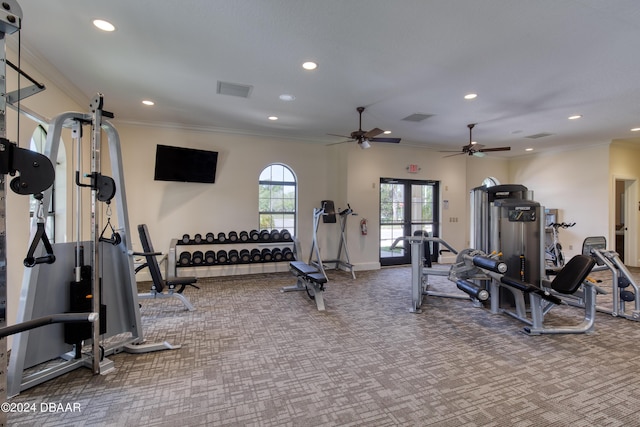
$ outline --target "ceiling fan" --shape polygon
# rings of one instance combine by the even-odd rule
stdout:
[[[511,147],[482,148],[485,146],[481,144],[474,143],[472,139],[472,130],[476,124],[468,124],[467,126],[469,129],[469,144],[462,147],[462,151],[440,151],[443,152],[451,152],[456,153],[443,157],[449,157],[462,154],[466,154],[470,156],[484,157],[486,152],[507,151],[511,150]]]
[[[401,138],[376,137],[384,132],[382,129],[376,128],[369,131],[362,131],[362,114],[366,107],[358,107],[357,110],[359,114],[359,130],[351,132],[350,136],[331,134],[328,135],[344,137],[345,138],[350,138],[346,141],[330,144],[327,145],[334,145],[352,141],[357,141],[358,145],[363,149],[369,148],[371,142],[399,143]]]

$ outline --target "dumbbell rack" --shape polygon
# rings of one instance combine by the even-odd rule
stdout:
[[[192,237],[185,235],[180,239],[172,239],[169,250],[167,270],[176,277],[194,276],[199,277],[215,277],[263,273],[284,272],[288,271],[291,258],[287,259],[283,256],[281,260],[254,260],[251,256],[251,252],[256,249],[261,252],[265,249],[273,250],[278,247],[282,252],[291,251],[295,260],[296,248],[296,242],[293,236],[287,239],[270,237],[266,238],[263,233],[258,241],[253,239],[241,240],[240,236],[246,232],[236,233],[237,239],[229,239],[233,232],[216,234],[208,233],[204,235],[197,234]],[[206,262],[206,258],[201,263],[195,265],[192,261],[187,264],[181,264],[181,254],[188,251],[192,257],[197,251],[206,257],[207,251],[213,251],[216,255],[214,262]],[[223,250],[229,255],[233,250],[237,251],[239,256],[244,249],[250,253],[249,261],[240,259],[236,262],[225,261],[220,263],[217,255]]]

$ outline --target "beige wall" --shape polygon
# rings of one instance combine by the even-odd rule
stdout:
[[[235,134],[122,125],[117,127],[121,140],[130,224],[132,228],[146,222],[152,235],[155,248],[160,251],[167,252],[171,238],[178,238],[187,233],[193,236],[195,233],[239,231],[258,228],[258,180],[260,172],[270,163],[282,163],[292,168],[298,178],[298,231],[304,248],[310,245],[313,207],[319,207],[320,200],[332,198],[327,186],[329,168],[327,159],[329,153],[324,146],[296,141],[280,140]],[[215,151],[219,153],[215,184],[186,183],[153,181],[156,144],[170,145]],[[140,250],[137,234],[132,238],[134,249]]]
[[[615,194],[616,180],[625,181],[627,210],[625,214],[625,225],[628,229],[626,233],[628,239],[633,245],[625,251],[625,264],[639,266],[640,242],[638,238],[640,230],[640,171],[638,167],[640,163],[640,139],[634,140],[614,140],[611,145],[609,162],[610,176],[610,188],[611,192],[609,210],[609,233],[610,239],[614,239],[615,225],[618,221],[615,214],[616,208]],[[609,247],[614,249],[613,240],[609,240]]]
[[[573,228],[561,230],[560,237],[567,259],[581,252],[582,242],[587,236],[606,236],[610,242],[609,228],[610,179],[609,174],[609,144],[602,144],[576,150],[539,154],[514,159],[509,162],[509,175],[512,182],[524,185],[534,192],[534,199],[544,207],[558,209],[559,222],[576,222]]]

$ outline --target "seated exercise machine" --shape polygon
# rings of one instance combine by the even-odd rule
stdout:
[[[606,250],[606,238],[602,236],[587,237],[583,242],[582,251],[583,255],[593,256],[597,264],[592,271],[603,271],[610,270],[612,277],[612,303],[611,308],[599,306],[595,307],[598,311],[610,314],[615,317],[621,317],[629,320],[640,321],[640,289],[630,272],[622,261],[618,253],[612,250]],[[627,310],[626,303],[633,303],[633,309]],[[582,301],[577,301],[575,305],[582,305]]]
[[[424,296],[429,295],[443,297],[470,299],[467,295],[459,293],[445,293],[431,289],[428,279],[429,275],[449,277],[449,268],[434,268],[430,262],[426,263],[427,267],[425,267],[426,252],[425,247],[429,247],[424,243],[439,243],[455,254],[459,253],[442,239],[435,237],[430,237],[422,233],[417,233],[417,235],[400,237],[395,240],[391,246],[393,250],[401,241],[405,241],[410,244],[412,272],[411,287],[412,302],[409,311],[415,313],[421,313],[421,308]]]
[[[169,277],[163,279],[157,258],[161,253],[154,251],[147,225],[143,224],[137,226],[142,246],[144,252],[132,252],[131,255],[145,257],[146,262],[135,269],[136,273],[148,267],[152,280],[152,285],[149,293],[138,294],[138,299],[152,299],[169,298],[174,297],[179,299],[190,312],[196,310],[187,297],[182,294],[187,285],[200,289],[194,283],[198,282],[196,277]],[[167,288],[166,294],[163,290]]]
[[[551,282],[543,282],[543,288],[505,275],[501,268],[488,262],[485,257],[476,255],[468,257],[452,266],[449,279],[456,282],[460,289],[467,291],[461,284],[467,285],[472,296],[481,288],[469,281],[475,275],[482,272],[490,277],[491,313],[503,313],[515,318],[528,325],[524,328],[524,332],[531,335],[550,334],[569,334],[588,333],[593,331],[595,319],[596,296],[600,288],[586,278],[596,263],[591,256],[576,255],[560,270]],[[584,301],[585,314],[581,324],[559,327],[544,326],[544,316],[556,305],[567,304],[558,295],[573,295],[579,291]],[[515,311],[502,307],[497,297],[500,288],[510,291],[515,299]],[[528,297],[528,304],[524,298]]]

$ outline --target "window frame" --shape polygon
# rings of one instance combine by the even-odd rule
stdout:
[[[258,225],[259,229],[265,229],[269,230],[276,229],[287,229],[294,235],[296,234],[298,221],[297,217],[298,209],[298,180],[296,175],[292,168],[285,164],[281,163],[271,163],[263,168],[259,173],[258,184]],[[262,186],[274,186],[293,187],[293,210],[261,210],[261,201],[265,199],[262,197]],[[283,168],[283,178],[288,172],[292,177],[293,181],[267,179],[269,180],[260,179],[267,170],[274,167],[279,167]],[[285,226],[279,227],[275,226],[274,216],[282,216],[284,222],[284,216],[291,215],[293,219],[293,226]],[[271,223],[269,227],[265,226],[262,222],[263,216],[271,216]],[[274,198],[270,196],[269,199],[270,200],[269,207],[274,206],[271,202]],[[274,177],[273,168],[269,173],[270,177]]]

